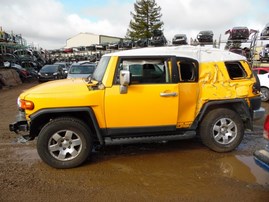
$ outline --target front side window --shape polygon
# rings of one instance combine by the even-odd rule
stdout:
[[[121,70],[129,70],[131,74],[131,84],[142,84],[146,83],[150,84],[165,83],[169,83],[171,82],[171,78],[169,68],[169,64],[167,60],[157,59],[122,59],[119,64],[118,67],[116,79],[116,83],[119,84],[119,79],[118,81],[120,69]]]

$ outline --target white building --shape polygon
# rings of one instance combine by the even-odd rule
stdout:
[[[84,46],[82,47],[90,46],[94,44],[99,44],[106,43],[117,42],[121,40],[121,38],[120,37],[116,37],[103,35],[98,35],[90,33],[80,33],[76,35],[75,36],[68,39],[67,38],[65,49]]]

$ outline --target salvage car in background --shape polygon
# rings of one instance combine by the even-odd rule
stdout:
[[[262,49],[260,53],[259,52],[260,60],[261,62],[266,61],[268,61],[269,63],[269,44],[266,44]]]
[[[267,23],[261,33],[260,39],[262,40],[265,39],[269,39],[269,23]]]
[[[153,35],[150,41],[150,45],[155,46],[165,46],[167,43],[167,41],[163,33],[163,31],[159,30],[155,30],[153,33]]]
[[[234,47],[230,47],[229,50],[229,51],[240,55],[245,56],[244,53],[243,49],[241,48]]]
[[[110,49],[117,49],[121,48],[122,42],[120,41],[115,42],[109,43],[107,48]]]
[[[201,43],[212,43],[213,41],[213,35],[214,35],[212,31],[200,31],[198,35],[197,36],[197,40]]]
[[[94,63],[86,63],[78,64],[80,63],[76,63],[74,64],[70,67],[67,77],[68,78],[86,78],[92,75],[96,67],[96,64]]]
[[[7,68],[16,70],[16,71],[19,75],[20,78],[22,82],[24,82],[31,78],[32,78],[32,76],[30,72],[26,69],[21,66],[21,65],[14,63],[5,62],[4,65]]]
[[[107,50],[109,43],[108,42],[103,42],[105,43],[96,44],[95,46],[97,51],[98,50]]]
[[[186,34],[176,34],[173,38],[172,40],[172,44],[175,45],[186,45],[187,43],[187,38]]]
[[[260,67],[258,68],[254,67],[253,70],[257,75],[260,81],[261,100],[265,102],[269,100],[269,68],[264,67]]]
[[[224,33],[226,34],[230,34],[228,40],[247,40],[249,37],[250,33],[248,28],[246,27],[240,26],[238,27],[234,27],[230,30],[228,30]]]
[[[20,49],[16,50],[12,53],[15,55],[22,61],[26,61],[24,60],[36,62],[36,58],[31,50],[25,49]]]
[[[61,66],[57,65],[53,64],[55,65],[46,65],[42,67],[38,73],[38,81],[41,82],[49,81],[54,80],[66,78],[64,76],[64,71]]]
[[[124,39],[122,42],[122,48],[130,49],[134,47],[135,45],[134,41],[129,39]]]
[[[69,66],[68,63],[64,62],[57,62],[53,64],[58,65],[61,67],[62,67],[64,74],[64,78],[66,78],[69,70]]]
[[[163,36],[153,36],[150,42],[152,46],[164,46],[168,43],[167,42],[166,38],[162,35]]]
[[[138,47],[148,47],[148,45],[149,39],[143,38],[144,39],[140,39],[136,41],[135,42],[135,46]]]
[[[19,64],[21,63],[21,61],[15,54],[5,53],[1,53],[0,55],[2,58],[3,62],[7,62]]]

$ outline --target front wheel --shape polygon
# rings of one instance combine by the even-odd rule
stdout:
[[[235,111],[229,109],[223,108],[210,111],[204,118],[201,123],[200,128],[200,136],[202,141],[204,145],[217,152],[228,152],[234,150],[241,142],[243,138],[244,134],[244,130],[243,123],[240,117]]]
[[[63,118],[58,118],[51,121],[44,126],[39,134],[37,142],[37,150],[40,157],[44,162],[51,166],[55,168],[72,168],[80,165],[86,160],[90,153],[92,149],[92,140],[91,133],[88,127],[81,121],[77,119],[69,117],[61,117]]]

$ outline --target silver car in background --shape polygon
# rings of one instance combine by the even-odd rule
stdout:
[[[67,78],[86,78],[92,75],[97,65],[95,63],[91,63],[85,62],[87,63],[76,63],[72,64],[68,72]]]

